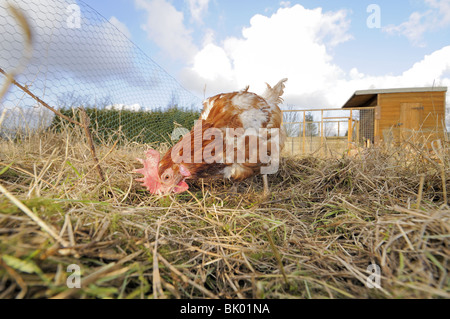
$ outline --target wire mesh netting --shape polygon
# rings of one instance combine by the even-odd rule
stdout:
[[[363,109],[349,109],[297,110],[285,110],[283,120],[287,135],[287,139],[285,147],[286,152],[293,155],[300,154],[314,154],[326,156],[338,156],[352,150],[361,147],[370,145],[374,143],[375,129],[375,108],[365,108]]]
[[[0,0],[0,68],[7,73],[18,70],[15,80],[39,98],[65,115],[76,118],[76,108],[84,107],[91,121],[96,136],[105,139],[119,131],[129,139],[144,143],[156,142],[166,140],[177,124],[189,129],[197,118],[202,107],[200,98],[185,89],[172,77],[135,45],[130,40],[125,29],[114,19],[107,20],[93,9],[81,1],[56,0],[34,1],[8,1]],[[57,126],[60,121],[54,114],[17,86],[12,85],[0,104],[0,134],[13,136],[20,132],[30,134]],[[32,31],[32,58],[27,60],[23,29],[11,13],[8,3],[20,9],[25,15]],[[0,79],[5,81],[5,75],[1,74]]]

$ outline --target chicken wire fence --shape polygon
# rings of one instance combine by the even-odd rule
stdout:
[[[325,156],[340,156],[352,150],[373,145],[375,134],[375,108],[365,108],[361,109],[335,109],[283,110],[283,123],[287,136],[284,151],[293,155],[301,154],[305,155],[309,154],[313,154]]]
[[[166,140],[177,124],[188,129],[197,118],[202,106],[199,98],[185,89],[129,39],[127,29],[114,18],[107,20],[85,3],[65,0],[25,1],[0,0],[0,67],[3,71],[0,76],[3,83],[6,79],[6,74],[17,72],[15,80],[33,95],[28,94],[16,85],[11,85],[0,105],[0,137],[14,136],[19,133],[34,134],[59,125],[60,119],[51,111],[38,102],[32,95],[40,99],[63,114],[75,118],[77,107],[83,107],[90,118],[95,136],[105,139],[115,134],[119,131],[130,140],[146,143]],[[32,43],[31,58],[27,59],[26,36],[23,26],[13,14],[8,3],[17,8],[24,13],[32,32]]]

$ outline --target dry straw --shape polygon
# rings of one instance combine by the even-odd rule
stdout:
[[[106,182],[99,182],[93,171],[89,147],[81,137],[84,130],[68,127],[61,132],[49,132],[21,138],[20,143],[6,139],[0,141],[0,183],[15,200],[0,197],[0,238],[2,258],[0,269],[0,297],[112,298],[449,298],[449,267],[450,209],[445,204],[440,163],[449,168],[448,145],[442,144],[442,156],[439,160],[423,148],[369,149],[356,159],[283,158],[279,172],[268,179],[273,191],[271,199],[264,199],[260,177],[241,183],[237,193],[230,193],[231,184],[221,180],[192,184],[189,193],[163,198],[151,196],[133,181],[133,170],[140,165],[135,159],[141,156],[147,147],[133,143],[105,144],[98,147]],[[67,265],[78,264],[82,271],[82,288],[68,289],[65,282],[68,277]],[[377,264],[381,270],[381,289],[369,289],[366,282],[370,276],[368,265]]]

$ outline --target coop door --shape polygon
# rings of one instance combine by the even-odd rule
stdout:
[[[405,141],[415,142],[414,140],[423,123],[423,119],[424,109],[423,105],[420,103],[401,103],[400,124],[400,135],[402,140]]]

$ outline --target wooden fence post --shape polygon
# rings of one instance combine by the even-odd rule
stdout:
[[[350,109],[350,113],[348,126],[348,149],[350,152],[351,148],[353,139],[353,111],[354,110]]]
[[[303,135],[302,133],[303,137],[303,154],[305,154],[306,144],[306,111],[303,111]]]

